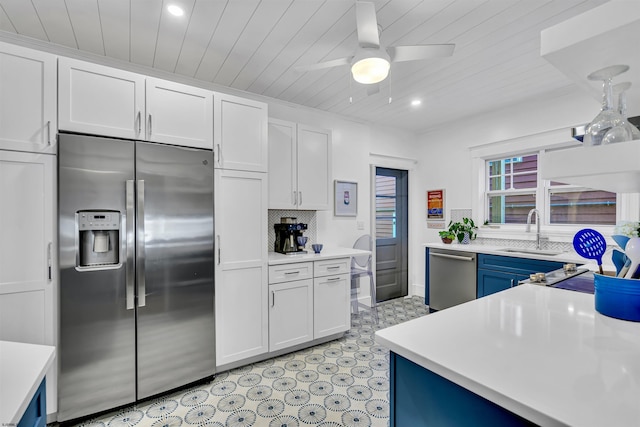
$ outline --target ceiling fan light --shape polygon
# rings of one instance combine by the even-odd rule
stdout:
[[[390,67],[389,61],[384,58],[376,57],[367,57],[369,58],[364,58],[357,61],[353,64],[351,69],[354,80],[359,83],[366,84],[374,84],[383,81],[388,76]]]

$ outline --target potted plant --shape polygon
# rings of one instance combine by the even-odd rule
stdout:
[[[448,231],[454,234],[457,239],[459,243],[466,244],[470,243],[470,241],[476,239],[476,231],[478,228],[475,224],[473,219],[464,217],[461,222],[450,222]]]
[[[440,236],[443,243],[448,244],[452,243],[456,236],[454,233],[448,230],[444,230],[439,232],[439,236]]]

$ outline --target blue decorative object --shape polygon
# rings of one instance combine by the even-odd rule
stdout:
[[[611,255],[612,261],[616,269],[616,275],[617,275],[625,264],[628,258],[624,253],[616,248],[614,248]]]
[[[612,237],[612,238],[620,248],[624,251],[627,243],[629,241],[630,237],[623,235],[618,234],[610,236]]]
[[[600,313],[607,316],[625,320],[640,322],[640,280],[619,278],[598,274],[594,274],[595,302],[595,309]]]
[[[598,264],[600,274],[603,274],[602,265],[602,256],[605,252],[606,248],[606,242],[602,234],[595,230],[586,228],[576,232],[573,241],[573,246],[577,253],[581,256],[588,259],[595,259]]]
[[[319,244],[315,243],[317,244],[312,244],[312,248],[316,254],[319,254],[321,251],[323,247],[323,245],[321,244]]]

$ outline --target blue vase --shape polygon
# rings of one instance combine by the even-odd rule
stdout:
[[[470,244],[470,242],[471,242],[469,233],[465,232],[462,241],[459,243],[464,244]]]

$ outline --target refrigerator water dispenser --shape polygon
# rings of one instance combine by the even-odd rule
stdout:
[[[119,211],[79,211],[77,214],[77,227],[79,235],[78,244],[78,248],[77,267],[83,268],[101,267],[119,264],[119,251],[121,215]]]

